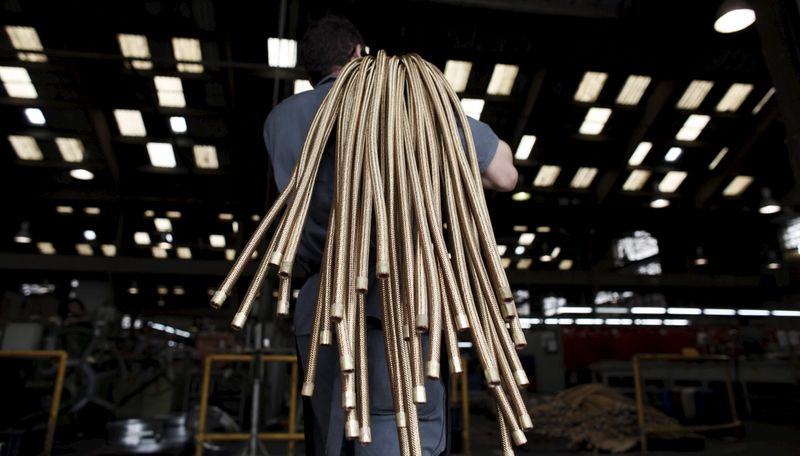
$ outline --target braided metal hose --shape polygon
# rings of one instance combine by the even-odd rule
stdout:
[[[458,100],[438,70],[415,54],[393,58],[380,51],[376,57],[363,57],[345,65],[316,114],[287,187],[267,213],[211,301],[216,308],[226,299],[249,259],[275,221],[280,220],[232,325],[242,327],[271,267],[277,267],[279,276],[277,316],[288,316],[292,269],[326,143],[335,127],[335,178],[333,199],[321,265],[308,362],[301,394],[313,395],[320,347],[332,344],[332,329],[336,330],[336,347],[339,356],[346,438],[369,444],[371,440],[366,311],[366,297],[372,279],[377,280],[382,312],[384,346],[401,454],[417,456],[423,454],[416,407],[426,401],[425,378],[439,378],[441,343],[445,344],[452,373],[462,372],[457,331],[469,335],[497,406],[503,454],[514,454],[510,444],[521,445],[532,424],[519,389],[529,383],[516,351],[526,344],[508,282],[500,262],[484,197],[471,132]],[[373,250],[376,279],[368,278]],[[422,350],[423,336],[428,339],[427,353]]]

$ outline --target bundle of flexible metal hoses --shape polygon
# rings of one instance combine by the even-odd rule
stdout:
[[[374,243],[375,271],[381,299],[385,349],[402,455],[421,455],[416,405],[426,402],[425,378],[439,379],[442,336],[447,350],[451,372],[461,372],[457,332],[468,332],[497,406],[503,453],[512,454],[511,444],[522,445],[532,424],[519,390],[529,383],[515,350],[526,346],[511,291],[499,258],[486,205],[470,129],[458,99],[436,67],[414,54],[395,57],[380,53],[351,61],[343,68],[315,116],[289,183],[260,223],[211,301],[218,309],[227,298],[251,256],[275,221],[279,223],[231,325],[241,330],[271,268],[277,268],[279,277],[277,315],[288,316],[292,268],[324,149],[335,125],[335,190],[323,256],[303,395],[313,395],[319,346],[336,344],[340,361],[346,437],[365,444],[371,442],[365,311],[368,276],[371,247]],[[428,334],[428,353],[423,353],[423,334]]]

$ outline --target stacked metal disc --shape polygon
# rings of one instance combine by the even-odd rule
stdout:
[[[512,444],[521,445],[532,423],[519,390],[529,383],[515,350],[526,345],[509,285],[502,267],[485,202],[473,140],[459,100],[437,68],[417,55],[389,56],[383,52],[351,61],[343,68],[315,116],[288,185],[259,224],[211,302],[216,309],[224,303],[246,265],[274,222],[278,222],[251,284],[233,320],[233,329],[242,328],[270,270],[278,270],[278,316],[289,315],[291,273],[324,150],[335,127],[335,174],[334,195],[322,263],[308,363],[302,395],[313,395],[319,346],[334,344],[339,355],[346,436],[366,444],[371,442],[365,312],[365,299],[369,286],[379,287],[382,310],[384,339],[402,455],[422,455],[416,406],[426,402],[425,378],[439,379],[441,346],[443,337],[451,372],[461,372],[457,333],[466,333],[471,340],[498,411],[502,449],[513,455]],[[422,338],[427,337],[427,350],[423,350]],[[377,276],[370,281],[369,270]]]

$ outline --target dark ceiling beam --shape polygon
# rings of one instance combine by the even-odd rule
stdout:
[[[592,18],[616,18],[625,1],[621,0],[578,0],[564,1],[542,0],[426,0],[433,3],[449,4],[464,7],[472,7],[508,11],[522,13],[530,13],[546,15],[557,15]]]
[[[657,117],[664,107],[674,87],[674,82],[666,80],[657,83],[644,108],[644,112],[640,121],[631,135],[621,167],[605,171],[599,181],[596,187],[597,204],[602,204],[612,190],[622,174],[627,170],[627,160],[638,145],[646,136],[647,132],[655,121]]]
[[[756,0],[753,4],[757,16],[756,25],[759,33],[765,64],[771,75],[782,120],[786,128],[787,137],[786,144],[789,155],[789,161],[796,184],[782,202],[786,205],[800,205],[800,77],[800,16],[798,1],[779,2],[766,0]]]
[[[759,276],[742,276],[724,275],[712,276],[693,274],[665,274],[657,276],[653,276],[630,274],[623,274],[616,272],[560,271],[530,271],[506,270],[508,278],[513,285],[564,286],[572,287],[576,286],[642,288],[687,288],[691,289],[700,288],[747,288],[760,287],[764,284]]]

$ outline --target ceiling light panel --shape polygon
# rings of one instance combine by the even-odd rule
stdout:
[[[736,112],[753,89],[753,84],[737,83],[733,83],[714,109],[719,112]]]
[[[681,171],[670,171],[664,177],[659,184],[658,188],[660,192],[667,193],[671,193],[675,192],[685,179],[688,175],[687,172]]]
[[[534,180],[534,186],[539,187],[548,187],[553,186],[557,178],[560,173],[561,168],[559,166],[551,165],[543,165],[539,170],[535,179]]]
[[[176,168],[176,160],[172,144],[166,143],[160,143],[150,142],[146,144],[149,158],[152,166],[163,168]]]
[[[57,137],[55,140],[56,144],[63,159],[67,162],[71,162],[76,163],[84,160],[85,150],[82,141],[76,138],[71,138]]]
[[[485,104],[485,100],[479,99],[463,98],[461,100],[461,104],[464,114],[477,120],[479,120],[483,109]]]
[[[9,135],[8,139],[17,157],[23,160],[30,160],[39,161],[43,160],[43,155],[35,139],[29,136]]]
[[[174,57],[177,62],[177,70],[181,72],[198,73],[203,73],[203,64],[197,63],[202,61],[202,54],[200,40],[192,38],[172,38],[173,53]]]
[[[138,245],[147,245],[151,244],[151,239],[148,233],[146,232],[135,232],[134,235],[134,242]]]
[[[771,87],[767,92],[752,110],[752,114],[755,115],[759,113],[775,93],[776,91],[774,87]]]
[[[574,95],[574,100],[580,102],[586,102],[588,103],[596,101],[605,83],[608,76],[608,73],[587,71],[584,75]]]
[[[301,92],[309,91],[313,90],[313,86],[311,84],[309,80],[302,79],[298,79],[294,81],[294,94],[303,93]]]
[[[167,76],[154,76],[154,83],[156,88],[159,105],[165,107],[185,107],[186,105],[181,79],[177,77]]]
[[[295,40],[279,38],[268,38],[268,63],[270,67],[291,68],[295,68],[297,61],[297,43]]]
[[[34,99],[38,98],[38,94],[32,83],[28,72],[25,68],[0,66],[0,78],[9,97],[16,98]]]
[[[169,218],[160,218],[154,218],[154,222],[156,229],[160,232],[172,232],[173,230],[172,224]]]
[[[43,47],[37,32],[33,27],[23,26],[6,26],[5,29],[13,47],[18,50],[33,51],[43,51]]]
[[[651,82],[650,76],[630,75],[627,80],[616,99],[616,104],[635,106],[639,103],[646,90]]]
[[[215,146],[211,145],[193,145],[193,152],[197,168],[210,169],[218,169],[219,167],[218,154]]]
[[[131,60],[131,66],[136,69],[143,70],[150,70],[153,66],[150,60],[151,56],[147,39],[144,35],[128,34],[118,34],[117,38],[122,55]]]
[[[519,67],[515,65],[500,64],[496,64],[493,71],[487,90],[487,95],[497,95],[506,96],[510,95],[513,86],[518,73]]]
[[[452,89],[457,93],[463,92],[466,88],[472,66],[471,62],[466,61],[448,60],[445,65],[444,76],[451,86]]]
[[[724,158],[727,154],[729,150],[728,147],[723,147],[715,157],[709,165],[708,169],[710,170],[714,170]]]
[[[701,104],[713,86],[713,81],[697,80],[693,80],[684,92],[677,104],[677,109],[692,110],[697,109]]]
[[[518,243],[523,246],[528,246],[532,244],[534,242],[535,238],[535,234],[533,233],[522,233],[519,238]]]
[[[41,126],[46,124],[46,120],[43,112],[38,108],[26,108],[24,111],[25,117],[27,118],[28,122],[34,125],[39,125]]]
[[[698,115],[694,114],[689,116],[689,117],[676,135],[676,140],[687,141],[695,141],[710,120],[710,117],[706,115]]]
[[[532,135],[524,135],[521,139],[515,154],[514,158],[518,160],[526,160],[529,158],[536,141],[536,136]]]
[[[136,110],[122,109],[114,109],[114,115],[120,134],[124,136],[144,137],[147,133],[146,132],[145,125],[140,111]]]
[[[651,174],[651,172],[647,170],[633,170],[623,185],[623,191],[640,191],[643,187],[649,178]]]
[[[583,122],[579,130],[580,134],[591,135],[596,135],[601,133],[612,112],[610,108],[598,108],[594,107],[589,109]]]
[[[723,191],[723,195],[729,197],[738,196],[742,194],[749,186],[753,182],[754,178],[751,176],[741,175],[735,177],[726,187]]]
[[[664,159],[668,162],[674,162],[679,159],[683,152],[683,150],[679,147],[671,147],[665,155]]]
[[[593,167],[580,167],[574,176],[569,187],[579,189],[588,188],[592,183],[596,175],[597,175],[598,169]]]

